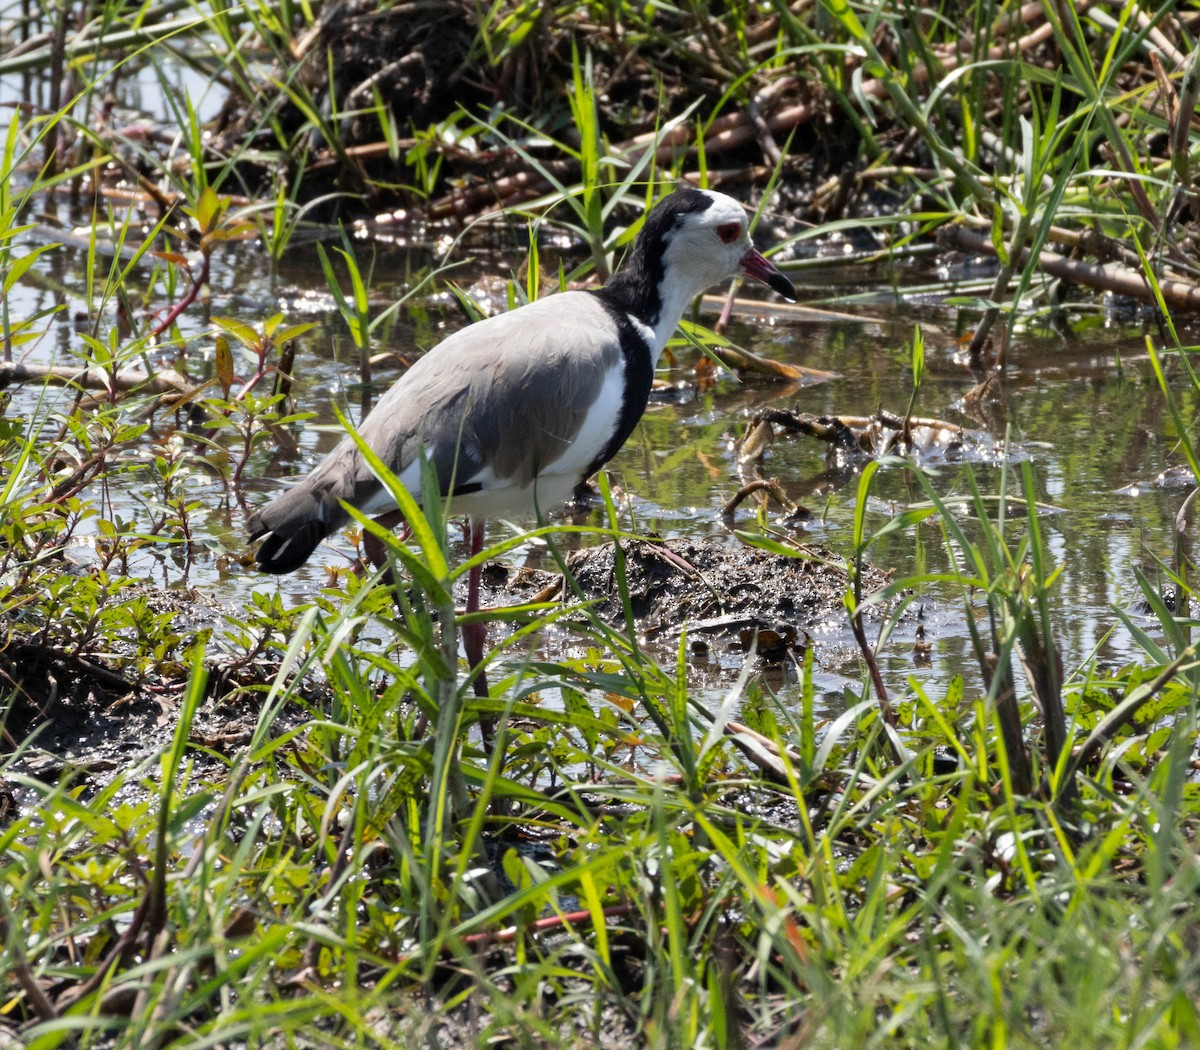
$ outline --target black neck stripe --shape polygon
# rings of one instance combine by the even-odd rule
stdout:
[[[604,294],[606,289],[594,292],[616,327],[619,344],[624,363],[624,387],[617,425],[607,444],[588,466],[580,480],[585,480],[616,455],[632,432],[646,409],[653,382],[652,348],[647,342],[639,326],[631,319],[630,314]]]

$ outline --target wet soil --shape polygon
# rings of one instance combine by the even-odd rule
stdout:
[[[844,613],[842,600],[850,581],[842,560],[829,549],[799,545],[790,556],[750,546],[724,544],[697,538],[678,537],[659,540],[629,540],[617,546],[611,542],[574,551],[565,558],[580,597],[590,602],[591,611],[612,626],[622,627],[626,617],[619,580],[624,576],[630,609],[639,637],[674,649],[686,629],[693,654],[703,654],[711,642],[735,641],[743,650],[752,650],[765,659],[780,659],[812,642],[808,631]],[[504,584],[512,595],[528,600],[537,586],[545,588],[537,597],[546,597],[556,587],[549,574],[523,573]],[[866,590],[875,590],[887,583],[887,574],[870,568],[863,582]]]
[[[0,756],[22,751],[15,768],[50,785],[66,778],[100,784],[110,781],[119,770],[133,768],[160,753],[175,733],[182,699],[190,681],[191,663],[184,651],[141,671],[130,646],[110,638],[104,640],[105,652],[96,644],[80,648],[69,639],[49,637],[35,640],[12,639],[0,654],[0,679],[8,688],[10,700],[0,711]],[[206,666],[205,695],[190,729],[189,742],[202,765],[214,769],[251,739],[259,718],[258,687],[265,687],[276,669],[263,660],[212,659]],[[126,599],[145,599],[155,614],[172,614],[173,627],[184,644],[219,632],[236,612],[194,588],[177,591],[141,586],[123,594]],[[320,703],[322,685],[306,681],[302,695]],[[295,724],[301,712],[284,713],[281,729]]]
[[[569,553],[567,563],[577,588],[568,590],[567,601],[583,598],[598,617],[619,628],[626,619],[617,579],[624,574],[632,613],[641,638],[673,647],[686,628],[694,656],[713,644],[728,644],[766,660],[780,660],[812,643],[810,629],[843,614],[842,599],[849,582],[846,571],[830,551],[816,547],[797,548],[795,556],[692,538],[674,538],[603,544]],[[0,675],[11,685],[13,698],[5,720],[4,752],[23,742],[22,771],[51,784],[68,772],[100,782],[157,754],[174,731],[189,672],[186,659],[165,663],[143,677],[132,676],[118,654],[75,651],[63,640],[12,642],[0,656]],[[258,720],[258,693],[251,687],[269,682],[274,669],[261,662],[211,662],[204,701],[191,730],[190,743],[216,756],[229,756],[250,739]],[[172,611],[189,638],[199,631],[217,632],[231,611],[198,591],[137,589],[160,612]],[[528,601],[537,591],[562,593],[562,576],[531,570],[510,571],[504,563],[491,563],[486,576],[493,606]],[[871,591],[885,584],[888,574],[869,569],[864,584]],[[311,701],[321,703],[321,682],[307,683]],[[547,650],[543,655],[553,660],[562,654]],[[552,636],[543,643],[551,649],[556,643]]]

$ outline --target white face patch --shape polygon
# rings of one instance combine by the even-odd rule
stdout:
[[[740,261],[751,246],[748,231],[748,215],[741,205],[726,195],[712,191],[701,190],[713,202],[706,210],[682,214],[669,236],[663,258],[663,276],[658,289],[662,307],[653,343],[656,355],[672,334],[676,325],[696,296],[741,272]],[[727,240],[729,230],[735,227],[741,232],[739,236]]]

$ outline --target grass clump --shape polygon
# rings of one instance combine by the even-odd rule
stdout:
[[[1179,1046],[1197,1042],[1196,679],[1187,507],[1180,507],[1174,559],[1138,576],[1150,621],[1119,613],[1141,652],[1130,667],[1066,666],[1050,598],[1059,580],[1031,467],[949,494],[945,478],[910,465],[913,500],[876,528],[871,493],[882,465],[860,471],[845,604],[865,671],[833,711],[816,706],[813,654],[797,658],[797,704],[749,670],[715,702],[701,702],[688,681],[686,636],[672,665],[646,654],[616,556],[625,625],[587,616],[576,646],[547,658],[536,643],[561,625],[563,606],[534,602],[494,616],[491,695],[477,699],[458,662],[454,586],[462,575],[435,499],[407,544],[374,528],[405,585],[340,573],[304,606],[260,592],[248,606],[197,626],[162,594],[195,576],[239,573],[244,489],[301,420],[292,376],[311,327],[273,307],[208,310],[220,262],[255,238],[278,261],[324,205],[360,210],[398,202],[472,219],[501,198],[515,227],[552,207],[587,255],[560,283],[605,273],[635,227],[621,225],[673,175],[763,184],[805,219],[870,227],[874,259],[931,237],[998,258],[998,270],[963,307],[978,368],[1006,361],[1006,342],[1031,309],[1059,315],[1067,279],[1139,297],[1161,325],[1146,346],[1183,458],[1193,467],[1191,345],[1175,319],[1193,293],[1195,17],[1178,5],[1071,8],[972,3],[962,13],[830,2],[819,6],[724,4],[722,21],[698,4],[419,5],[402,47],[350,80],[354,20],[398,31],[412,4],[325,24],[307,7],[94,9],[82,25],[5,11],[3,72],[54,68],[59,99],[13,115],[0,168],[0,321],[5,382],[19,387],[0,424],[0,597],[4,759],[0,760],[0,1035],[32,1047],[212,1045],[835,1046]],[[873,610],[893,629],[911,590],[936,584],[960,599],[977,668],[934,694],[918,681],[884,682],[863,623]],[[229,107],[211,127],[188,95],[168,90],[169,143],[97,117],[130,73],[169,77],[179,55],[243,95],[272,95],[237,124]],[[372,267],[350,232],[329,230],[318,259],[365,386],[390,308],[371,299]],[[865,589],[865,562],[885,538],[935,526],[950,569]],[[50,353],[67,301],[12,305],[67,250],[81,253],[80,333]],[[136,724],[143,747],[83,754],[51,738],[77,709],[80,722]],[[556,525],[498,543],[480,557],[495,560],[531,539],[563,546],[581,529]],[[73,222],[48,235],[37,209],[74,193]],[[631,540],[606,490],[607,519],[583,530],[599,541]],[[914,340],[912,414],[933,347]],[[516,297],[539,293],[537,232],[533,265]],[[1077,264],[1085,251],[1105,258],[1102,276]],[[500,726],[490,754],[478,727],[493,718]],[[887,198],[895,212],[870,223],[862,215]],[[433,34],[461,15],[442,54]],[[136,514],[113,494],[137,490]]]
[[[254,688],[261,710],[250,740],[228,752],[196,746],[196,714],[220,697],[197,652],[170,746],[99,789],[44,785],[9,759],[6,778],[23,803],[4,835],[6,975],[14,991],[9,1010],[31,1045],[167,1042],[289,1038],[328,1045],[401,1045],[418,1038],[476,1045],[499,1038],[562,1046],[633,1040],[652,1046],[773,1040],[816,1045],[1044,1045],[1070,1038],[1168,1045],[1194,1025],[1195,807],[1189,786],[1195,714],[1188,653],[1159,688],[1089,675],[1061,683],[1073,738],[1102,725],[1114,689],[1157,700],[1150,721],[1128,718],[1074,768],[1028,725],[1015,741],[1005,736],[1000,688],[975,695],[958,679],[945,696],[929,697],[915,683],[888,723],[873,696],[849,700],[845,712],[826,722],[803,704],[798,715],[744,674],[717,711],[697,707],[680,668],[668,672],[608,635],[595,640],[611,661],[535,662],[510,641],[493,698],[477,701],[455,667],[448,567],[436,522],[419,530],[421,553],[393,548],[418,574],[391,628],[416,658],[397,660],[361,634],[374,617],[393,618],[386,589],[359,582],[290,626],[289,647],[272,682]],[[1019,616],[1038,617],[1038,603],[1018,564],[1036,565],[1034,530],[1007,548],[1004,528],[987,530],[1012,575],[978,582],[1005,640],[1025,637]],[[484,713],[503,716],[496,752],[488,757],[467,728]],[[978,553],[981,544],[952,529],[948,541]],[[420,711],[436,720],[432,735],[413,732]],[[1016,753],[1038,779],[1018,785]],[[980,654],[994,669],[1012,658],[1004,650]],[[539,627],[550,612],[530,608],[519,615]],[[301,687],[319,668],[324,684],[316,695]],[[1019,723],[1033,714],[1027,697],[1013,704]]]

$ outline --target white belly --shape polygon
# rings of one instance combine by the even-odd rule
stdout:
[[[514,518],[533,521],[556,510],[571,497],[588,468],[607,447],[617,429],[625,387],[622,368],[611,370],[606,376],[598,395],[585,416],[573,439],[556,459],[544,467],[531,484],[522,484],[512,479],[497,477],[489,465],[470,477],[457,479],[458,487],[482,486],[476,491],[454,495],[447,501],[450,516]],[[419,504],[421,488],[420,465],[414,461],[399,474],[400,479]],[[396,506],[383,489],[363,510],[370,515],[382,513]],[[530,421],[530,433],[505,435],[503,440],[520,441],[535,440],[532,429],[537,423]]]

